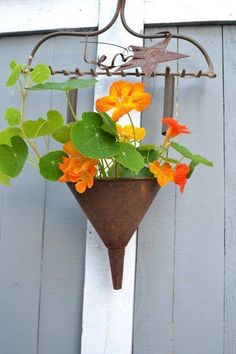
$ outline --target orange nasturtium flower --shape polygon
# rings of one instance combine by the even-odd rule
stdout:
[[[90,188],[94,185],[94,176],[96,175],[97,169],[98,160],[93,159],[85,157],[78,151],[74,147],[71,140],[64,145],[63,150],[71,157],[63,157],[63,162],[58,165],[63,174],[59,179],[60,182],[71,182],[76,183],[76,189],[79,193],[83,193],[87,187]]]
[[[64,144],[63,149],[67,154],[71,156],[75,156],[83,158],[81,154],[74,146],[71,140],[69,141],[68,142]]]
[[[151,101],[151,95],[144,91],[144,83],[134,83],[122,81],[116,81],[111,84],[109,91],[109,96],[107,96],[97,99],[96,104],[96,108],[101,112],[107,112],[113,109],[112,116],[112,120],[116,122],[125,114],[129,113],[131,110],[142,111],[148,107]]]
[[[180,134],[187,134],[191,133],[188,128],[184,125],[180,125],[177,120],[173,119],[174,118],[170,118],[166,117],[168,118],[164,118],[160,121],[164,124],[168,125],[168,129],[166,133],[166,137],[167,139],[172,138]]]
[[[154,161],[154,162],[149,164],[150,171],[152,172],[157,179],[158,184],[162,187],[166,186],[169,182],[173,182],[174,180],[174,172],[172,167],[167,163],[162,164],[164,165],[160,165],[158,161]]]
[[[174,174],[174,182],[180,186],[180,192],[182,193],[186,184],[187,180],[187,176],[189,172],[189,166],[183,163],[182,163],[178,165],[177,164]]]
[[[119,136],[122,141],[131,141],[135,140],[140,141],[145,138],[146,133],[145,128],[134,127],[134,133],[132,125],[127,125],[123,127],[121,125],[117,124],[116,123],[116,128]],[[135,133],[135,137],[134,135]]]

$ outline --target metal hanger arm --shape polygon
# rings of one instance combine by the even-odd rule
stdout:
[[[28,59],[28,65],[31,65],[33,59],[37,51],[42,44],[48,40],[54,37],[61,36],[70,36],[89,37],[96,36],[103,33],[109,29],[114,24],[118,17],[121,9],[123,0],[118,0],[116,10],[114,15],[110,22],[104,27],[101,29],[94,31],[77,32],[75,31],[60,31],[51,33],[45,36],[36,44],[31,53]]]
[[[121,20],[123,25],[128,32],[133,35],[140,38],[147,39],[164,38],[167,36],[162,32],[151,35],[149,34],[147,35],[136,32],[129,27],[126,21],[124,11],[125,13],[125,8],[126,0],[122,0],[122,4],[121,8],[120,13]],[[171,37],[174,38],[185,40],[189,42],[195,46],[200,50],[204,57],[207,63],[209,70],[210,73],[214,73],[214,68],[211,60],[208,54],[204,48],[195,40],[190,37],[182,35],[176,34],[171,34]]]

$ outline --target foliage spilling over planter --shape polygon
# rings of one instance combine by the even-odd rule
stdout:
[[[13,60],[10,64],[11,71],[5,86],[11,87],[15,85],[19,88],[21,103],[20,107],[9,107],[3,115],[8,126],[0,132],[0,183],[6,186],[10,184],[11,179],[17,177],[22,171],[26,162],[37,168],[45,179],[52,181],[69,182],[75,183],[77,192],[82,193],[88,188],[92,188],[95,179],[127,178],[142,179],[151,179],[156,178],[159,186],[164,187],[170,182],[177,183],[182,193],[188,179],[192,174],[197,165],[213,166],[212,162],[201,156],[191,152],[185,147],[174,141],[176,136],[190,133],[189,129],[171,117],[164,117],[161,121],[169,127],[161,145],[141,143],[146,134],[144,128],[135,127],[131,115],[131,110],[144,111],[151,104],[151,95],[145,91],[144,84],[121,81],[113,82],[110,87],[108,96],[99,98],[96,103],[96,112],[84,112],[81,117],[77,117],[69,100],[68,91],[76,89],[85,89],[96,84],[95,78],[85,79],[74,78],[60,83],[50,81],[51,72],[49,66],[42,64],[38,64],[32,69]],[[36,95],[36,91],[55,90],[64,92],[75,121],[68,124],[60,112],[53,110],[46,112],[44,117],[33,117],[29,120],[25,120],[25,110],[28,95]],[[64,145],[56,151],[49,151],[49,137]],[[38,149],[38,140],[45,140],[45,149]],[[125,123],[125,116],[127,117],[129,124]],[[170,155],[173,150],[174,156]]]

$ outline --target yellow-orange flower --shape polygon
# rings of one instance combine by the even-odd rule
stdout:
[[[157,179],[158,184],[162,187],[166,186],[169,182],[173,182],[174,180],[174,173],[173,168],[167,163],[162,164],[164,165],[160,165],[158,161],[154,161],[154,162],[149,164],[149,168],[150,170],[154,175]]]
[[[187,180],[187,176],[189,172],[189,166],[183,163],[178,165],[177,164],[174,174],[174,182],[180,186],[180,192],[182,193],[184,190]]]
[[[92,187],[94,183],[94,176],[95,176],[97,171],[96,167],[89,162],[87,162],[82,165],[82,166],[79,173],[79,179],[76,184],[76,189],[79,193],[83,193],[86,189],[88,187],[89,189],[92,188]]]
[[[145,138],[146,132],[144,128],[135,127],[133,133],[133,129],[132,125],[127,125],[123,127],[121,125],[117,124],[116,125],[117,131],[119,136],[122,141],[131,141],[135,140],[140,141]]]
[[[122,81],[118,81],[111,84],[109,91],[109,96],[107,96],[97,99],[96,104],[96,108],[101,112],[105,112],[113,110],[111,117],[113,121],[117,121],[125,114],[129,113],[131,110],[142,111],[148,107],[151,101],[151,95],[144,91],[144,83],[134,83]]]
[[[166,133],[166,138],[172,138],[180,134],[187,134],[191,133],[188,128],[184,125],[180,125],[177,120],[173,119],[174,118],[170,118],[166,117],[168,118],[164,118],[160,121],[164,124],[168,125],[168,129]]]
[[[94,176],[96,175],[97,169],[98,160],[88,158],[84,156],[74,148],[72,142],[69,142],[64,145],[63,150],[71,157],[63,157],[63,161],[58,165],[63,174],[59,179],[60,182],[71,182],[76,183],[76,189],[79,193],[83,193],[87,187],[90,188],[94,185]]]

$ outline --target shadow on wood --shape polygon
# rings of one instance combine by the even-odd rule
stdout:
[[[122,285],[123,269],[125,248],[155,197],[159,189],[157,182],[153,179],[104,179],[102,180],[95,180],[94,186],[82,194],[77,193],[74,183],[67,183],[70,189],[81,206],[90,221],[108,249],[114,290],[121,289]]]

